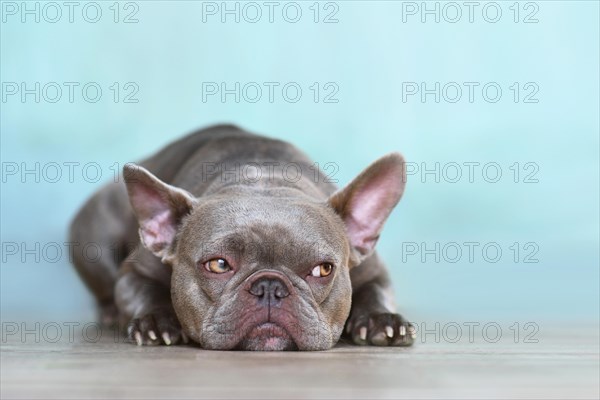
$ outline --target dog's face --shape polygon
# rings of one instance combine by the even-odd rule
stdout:
[[[237,348],[259,350],[305,349],[310,350],[328,348],[338,339],[349,312],[351,291],[348,265],[349,248],[342,221],[323,204],[300,202],[296,199],[273,197],[250,190],[228,190],[202,200],[183,222],[173,260],[172,296],[175,308],[186,332],[205,348],[220,349]]]
[[[131,203],[140,225],[142,244],[172,267],[171,294],[175,311],[186,334],[207,349],[282,350],[321,350],[330,348],[338,341],[350,311],[352,291],[349,270],[372,252],[385,220],[401,196],[404,186],[404,165],[401,156],[394,154],[377,161],[349,185],[325,201],[316,200],[293,188],[260,189],[250,186],[228,186],[217,192],[197,198],[186,192],[162,182],[145,170],[124,171]]]

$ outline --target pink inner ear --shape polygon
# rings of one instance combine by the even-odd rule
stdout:
[[[372,177],[364,184],[354,190],[347,205],[346,224],[348,234],[352,245],[364,254],[372,251],[379,237],[381,231],[386,220],[402,194],[403,183],[392,168],[382,171],[377,175]]]
[[[157,191],[140,184],[137,184],[132,194],[131,200],[135,207],[138,217],[140,225],[140,235],[145,247],[154,252],[159,252],[163,250],[173,241],[176,232],[175,221],[167,200]]]
[[[159,252],[163,250],[174,240],[176,232],[174,222],[170,210],[165,210],[144,221],[140,227],[140,233],[145,246],[150,250],[154,252]]]
[[[153,215],[161,213],[166,210],[168,210],[167,200],[156,190],[150,187],[148,187],[142,184],[135,184],[134,189],[131,195],[131,200],[134,205],[140,219],[150,219]]]

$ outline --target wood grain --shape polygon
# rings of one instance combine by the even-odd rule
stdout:
[[[308,352],[266,353],[206,351],[192,346],[137,347],[105,333],[97,343],[87,342],[76,334],[72,341],[65,337],[57,343],[37,342],[32,334],[23,340],[17,335],[5,335],[1,348],[1,399],[156,398],[250,398],[271,399],[294,398],[599,398],[599,359],[597,326],[583,328],[556,328],[540,330],[540,343],[514,343],[512,338],[493,343],[476,339],[472,344],[466,337],[455,344],[442,340],[437,344],[433,335],[420,338],[413,348],[378,348],[341,345],[327,352]]]

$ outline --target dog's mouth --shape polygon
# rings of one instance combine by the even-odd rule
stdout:
[[[298,350],[298,347],[286,329],[275,323],[271,322],[266,322],[258,325],[249,330],[249,331],[238,345],[237,348],[240,350],[265,351],[273,351]]]

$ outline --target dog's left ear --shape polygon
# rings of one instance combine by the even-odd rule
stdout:
[[[406,181],[405,161],[399,153],[391,153],[374,162],[345,187],[332,195],[328,202],[341,217],[345,224],[347,233],[353,252],[351,259],[351,264],[358,264],[372,253],[376,244],[385,222],[403,194]]]

